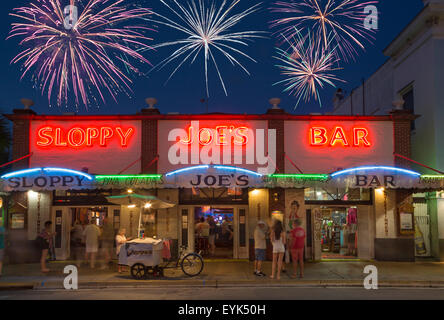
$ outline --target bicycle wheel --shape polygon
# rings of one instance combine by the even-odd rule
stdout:
[[[144,279],[146,276],[147,272],[146,268],[143,264],[139,263],[135,263],[131,268],[131,273],[132,277],[138,280]]]
[[[183,258],[181,262],[181,266],[182,270],[187,276],[192,277],[199,275],[202,271],[204,266],[204,264],[203,260],[201,256],[195,253],[189,253]]]

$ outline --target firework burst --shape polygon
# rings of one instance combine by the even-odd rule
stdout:
[[[131,8],[122,4],[123,0],[51,0],[38,0],[26,7],[16,8],[10,15],[20,18],[22,22],[13,24],[8,38],[15,37],[23,38],[20,43],[25,49],[13,59],[11,63],[23,63],[23,77],[34,70],[33,79],[43,92],[47,91],[49,103],[55,93],[58,105],[69,102],[70,92],[75,96],[76,106],[81,101],[86,107],[98,94],[105,103],[104,93],[108,92],[114,100],[119,92],[131,92],[130,84],[131,80],[123,70],[134,72],[138,72],[135,62],[143,64],[149,62],[137,51],[142,48],[149,49],[146,40],[152,40],[144,35],[149,28],[132,24],[132,20],[144,18],[152,12],[148,9],[140,8]]]
[[[365,12],[365,8],[370,5],[374,5],[379,4],[377,0],[370,1],[354,0],[289,0],[288,2],[278,1],[271,10],[273,12],[287,15],[288,16],[272,21],[271,26],[279,28],[279,33],[289,37],[294,36],[295,28],[300,31],[309,30],[313,30],[315,36],[322,39],[325,48],[328,43],[328,36],[332,33],[334,41],[332,44],[336,47],[336,54],[340,53],[343,59],[348,62],[348,58],[354,59],[358,52],[356,47],[364,49],[364,40],[371,41],[374,37],[374,30],[367,30],[364,22],[367,16]]]
[[[335,87],[334,81],[342,81],[334,76],[334,71],[339,70],[333,66],[338,61],[334,54],[334,49],[329,51],[322,48],[321,41],[313,39],[312,35],[309,32],[305,37],[296,29],[290,39],[284,36],[282,36],[289,47],[288,51],[277,47],[278,55],[274,57],[281,62],[277,66],[286,78],[274,84],[283,84],[285,87],[284,92],[288,92],[296,97],[297,101],[295,109],[303,98],[306,103],[313,97],[322,106],[319,90],[328,85]],[[327,45],[330,46],[333,37],[327,37]]]
[[[207,96],[209,96],[208,80],[209,66],[213,65],[225,93],[227,95],[226,87],[218,65],[216,53],[220,54],[226,58],[233,66],[237,65],[249,75],[248,69],[235,57],[243,57],[254,62],[257,62],[241,49],[248,47],[248,42],[256,38],[261,38],[259,31],[252,31],[234,32],[230,30],[239,23],[239,22],[259,9],[259,3],[244,11],[233,15],[233,11],[240,0],[235,0],[230,3],[224,0],[217,6],[215,2],[207,3],[211,0],[189,1],[185,6],[174,0],[160,0],[174,15],[175,19],[166,17],[156,13],[153,14],[159,19],[149,19],[152,21],[179,31],[187,36],[183,39],[162,43],[152,47],[157,48],[173,46],[179,47],[153,69],[160,69],[175,61],[180,61],[170,76],[167,81],[187,62],[194,63],[200,54],[203,54],[205,83]]]

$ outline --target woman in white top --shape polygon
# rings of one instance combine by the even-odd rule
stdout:
[[[273,247],[273,252],[272,273],[270,278],[274,279],[276,272],[276,265],[277,267],[277,279],[280,280],[280,274],[282,267],[283,258],[285,251],[284,243],[286,243],[286,237],[281,220],[275,220],[272,229],[270,237]]]
[[[126,238],[125,233],[126,233],[126,229],[125,228],[121,228],[115,238],[116,244],[116,253],[118,258],[119,256],[120,250],[122,246],[123,245],[132,238]],[[118,265],[118,272],[121,273],[122,273],[122,267],[119,263]]]

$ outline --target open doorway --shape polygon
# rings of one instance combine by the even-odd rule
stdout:
[[[352,259],[357,257],[358,246],[357,213],[357,208],[353,206],[349,207],[339,207],[325,208],[321,209],[322,216],[321,225],[321,257],[323,260],[334,259]]]
[[[205,256],[213,258],[226,259],[233,259],[234,228],[233,224],[234,220],[234,208],[217,208],[209,206],[203,206],[201,207],[195,207],[195,217],[196,225],[195,229],[197,232],[195,237],[196,241],[196,248],[204,253]],[[209,231],[207,236],[206,231],[200,232],[203,228],[199,224],[203,223],[202,220],[211,225],[213,224],[211,221],[215,221],[213,226]]]

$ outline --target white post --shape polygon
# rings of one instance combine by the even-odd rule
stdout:
[[[140,236],[141,222],[143,209],[141,205],[140,209],[139,218],[138,228],[137,237],[139,240]]]

